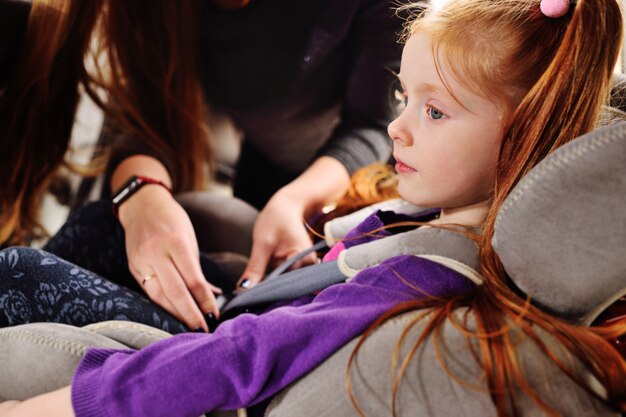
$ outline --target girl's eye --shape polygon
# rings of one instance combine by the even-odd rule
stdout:
[[[434,120],[439,120],[446,116],[445,115],[445,114],[435,107],[429,106],[427,110],[427,114]]]

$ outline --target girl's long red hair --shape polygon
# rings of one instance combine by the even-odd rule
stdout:
[[[517,358],[518,338],[512,337],[513,331],[520,331],[537,344],[541,351],[577,383],[595,395],[587,380],[558,359],[558,355],[547,348],[539,334],[545,330],[582,363],[606,391],[605,402],[617,410],[626,411],[626,361],[608,341],[626,333],[626,322],[622,320],[605,327],[585,327],[566,322],[540,310],[518,295],[507,284],[507,274],[491,244],[496,216],[503,202],[523,176],[556,148],[594,129],[602,105],[608,102],[610,86],[622,39],[622,17],[616,0],[578,0],[566,16],[558,19],[547,18],[539,10],[539,0],[450,0],[442,10],[429,10],[409,26],[409,32],[422,31],[431,36],[435,47],[433,59],[444,59],[457,77],[480,94],[500,100],[510,116],[501,150],[492,197],[492,204],[478,242],[480,260],[485,283],[470,294],[463,294],[445,300],[435,299],[420,300],[398,306],[378,321],[374,327],[390,317],[410,310],[425,309],[420,321],[423,330],[418,345],[428,337],[439,337],[436,331],[445,321],[453,321],[452,314],[459,307],[468,307],[477,329],[461,328],[466,337],[477,341],[479,348],[477,360],[484,371],[488,390],[499,416],[517,415],[514,392],[521,392],[532,399],[547,415],[558,415],[557,411],[528,384]],[[400,382],[393,385],[394,404]],[[399,368],[398,382],[405,370],[405,366]],[[352,400],[358,410],[358,401]]]

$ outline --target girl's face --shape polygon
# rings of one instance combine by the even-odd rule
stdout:
[[[500,146],[503,136],[504,114],[498,105],[469,90],[456,81],[452,73],[442,59],[439,70],[459,102],[449,93],[437,71],[432,55],[432,44],[427,36],[417,33],[410,37],[404,49],[399,77],[403,86],[404,110],[388,127],[388,133],[394,143],[394,156],[397,162],[396,169],[399,175],[399,193],[406,200],[417,205],[442,208],[442,216],[471,207],[487,207],[489,192],[493,184]]]

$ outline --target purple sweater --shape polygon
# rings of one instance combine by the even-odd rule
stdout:
[[[474,285],[466,278],[440,265],[421,258],[406,255],[392,258],[355,276],[349,283],[331,286],[315,296],[302,297],[289,305],[279,307],[259,315],[245,314],[225,322],[212,334],[181,334],[156,343],[139,351],[91,349],[80,364],[73,381],[72,399],[76,416],[151,416],[197,416],[214,409],[233,409],[255,404],[273,395],[311,370],[355,337],[361,334],[382,314],[399,303],[423,297],[423,293],[445,297],[472,289]]]

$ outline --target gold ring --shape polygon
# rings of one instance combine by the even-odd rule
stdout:
[[[156,276],[155,274],[152,274],[145,276],[142,281],[142,286],[145,286],[146,282],[154,278],[156,278]]]

